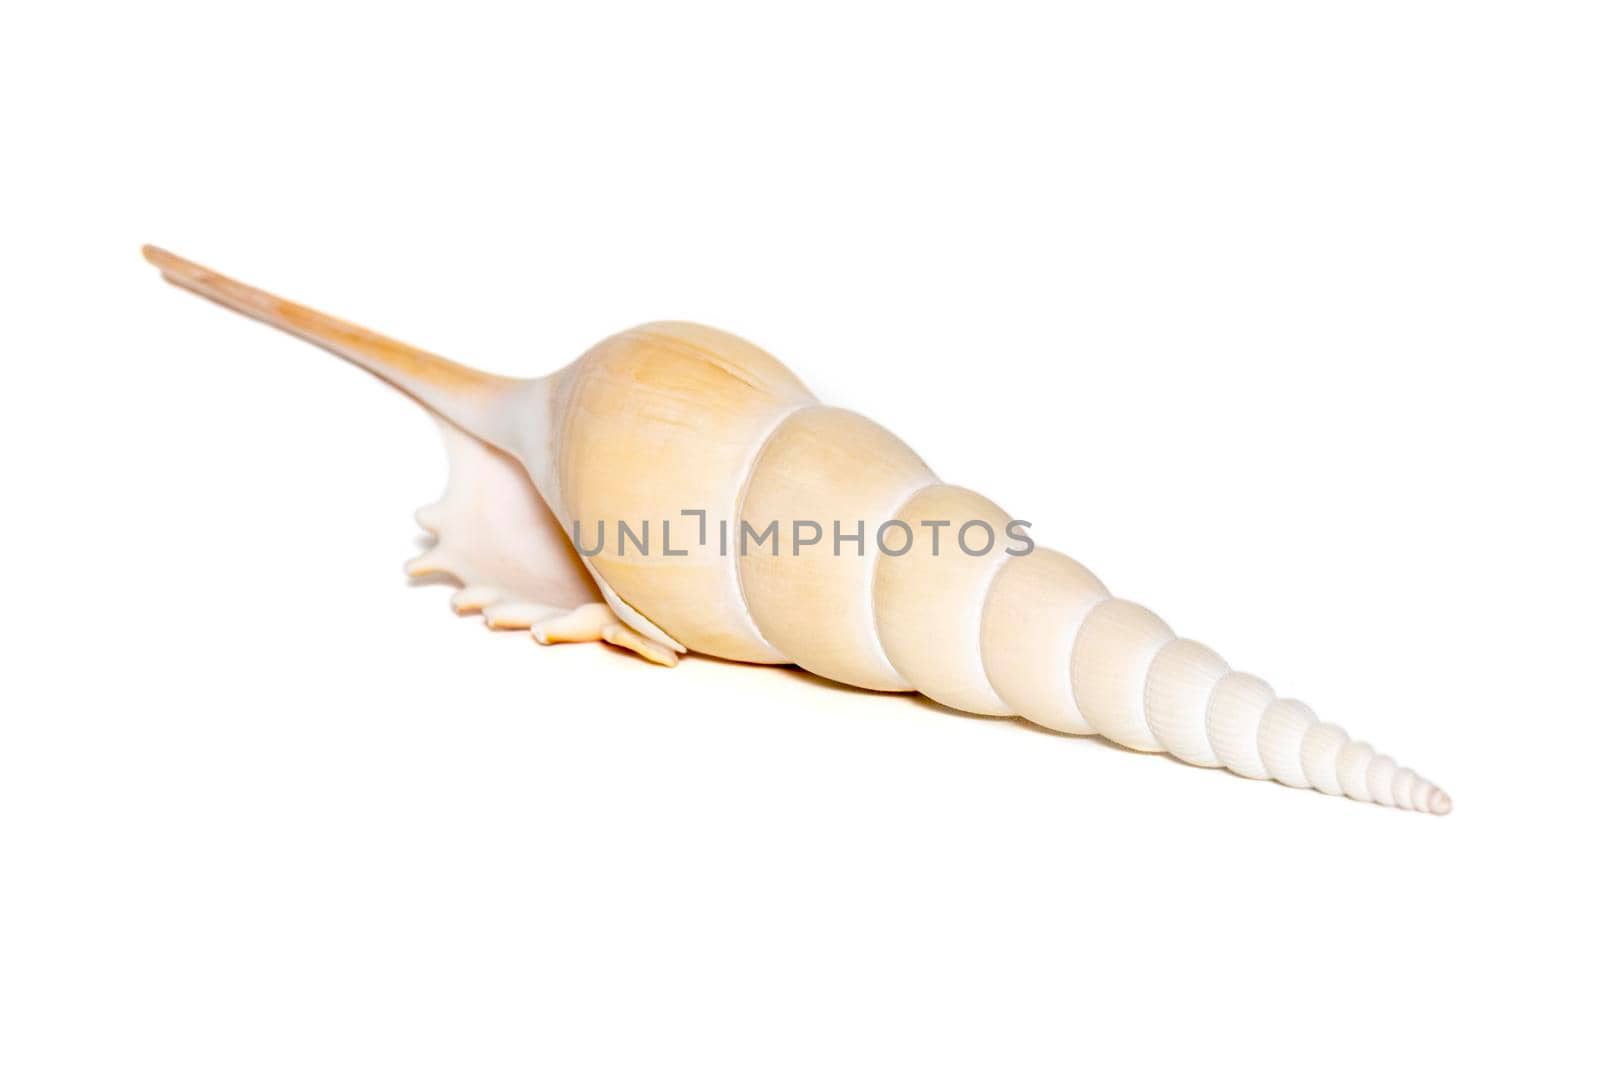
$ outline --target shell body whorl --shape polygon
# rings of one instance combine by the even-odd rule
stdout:
[[[589,561],[621,598],[692,649],[727,659],[775,663],[789,660],[764,640],[746,612],[732,559],[719,551],[716,522],[735,515],[741,491],[761,444],[788,413],[817,402],[789,370],[761,349],[721,331],[682,323],[657,323],[626,331],[601,342],[560,373],[553,411],[556,484],[552,504],[582,541],[606,533],[606,548]],[[666,518],[680,538],[667,547],[658,540],[645,552],[629,544],[617,552],[620,521],[639,533],[647,520],[659,539]],[[692,517],[680,515],[683,510],[705,510],[712,535],[702,543]]]

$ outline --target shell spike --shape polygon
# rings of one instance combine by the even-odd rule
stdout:
[[[166,281],[326,349],[399,388],[430,409],[485,440],[503,447],[510,441],[506,400],[515,396],[522,381],[479,371],[245,284],[150,244],[142,247],[143,258],[158,268]]]
[[[454,574],[454,567],[438,548],[426,551],[404,563],[404,570],[407,576],[413,578],[423,578],[438,574]]]
[[[442,500],[417,508],[414,514],[415,521],[425,532],[437,536],[442,528],[446,513],[446,501]]]

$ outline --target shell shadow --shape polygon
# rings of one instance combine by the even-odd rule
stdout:
[[[1097,735],[1070,734],[1050,729],[1018,716],[1002,717],[972,713],[944,705],[919,692],[895,692],[863,689],[813,674],[794,664],[757,664],[717,660],[741,668],[784,671],[802,684],[848,694],[860,698],[899,701],[948,716],[1013,729],[1022,729],[1054,739],[1080,743],[1090,742],[1121,753],[1132,753],[1136,751]],[[1159,755],[1180,766],[1190,766],[1166,753],[1137,753],[1141,755]]]

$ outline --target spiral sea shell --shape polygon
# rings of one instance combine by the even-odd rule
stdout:
[[[1222,659],[1203,644],[1179,637],[1148,608],[1114,597],[1087,569],[1065,555],[1035,546],[1025,524],[976,492],[942,483],[904,442],[860,414],[821,404],[782,363],[748,342],[712,328],[680,322],[653,323],[618,333],[548,377],[522,380],[486,375],[256,290],[157,249],[144,252],[168,280],[327,348],[408,392],[440,419],[452,472],[444,497],[417,515],[439,543],[409,567],[412,574],[445,573],[460,581],[456,610],[482,612],[492,627],[529,629],[539,641],[606,640],[667,666],[686,651],[753,663],[791,663],[832,680],[875,691],[915,690],[966,713],[1021,717],[1058,732],[1101,735],[1130,749],[1170,753],[1185,762],[1391,806],[1442,814],[1452,807],[1444,791]]]

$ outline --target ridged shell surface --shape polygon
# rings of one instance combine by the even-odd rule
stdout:
[[[620,597],[690,648],[724,658],[754,662],[789,661],[762,638],[745,610],[732,557],[719,551],[717,521],[732,519],[760,447],[789,413],[817,401],[788,369],[761,349],[724,332],[693,324],[668,322],[638,327],[602,341],[562,373],[558,400],[557,467],[562,505],[582,544],[593,545],[604,527],[606,549],[590,561]],[[655,541],[647,553],[626,542],[618,552],[618,522],[641,534],[647,521]],[[684,510],[705,510],[708,535],[701,544],[698,517],[682,515]],[[669,520],[674,543],[662,545],[663,522]]]
[[[1131,749],[1168,752],[1195,765],[1225,767],[1237,774],[1405,808],[1448,810],[1445,794],[1255,678],[1234,670],[1211,648],[1177,636],[1153,611],[1114,596],[1082,565],[1048,548],[1022,553],[1004,535],[1012,516],[976,492],[941,483],[916,454],[888,430],[853,412],[821,405],[783,365],[759,348],[723,332],[682,323],[655,323],[609,338],[563,372],[558,392],[560,497],[583,548],[603,520],[609,533],[590,563],[625,602],[689,649],[732,659],[798,665],[818,675],[867,690],[919,690],[940,703],[976,714],[1023,717],[1057,731],[1100,734]],[[646,553],[614,536],[619,520],[637,530],[648,521],[655,538],[670,520],[674,556],[658,541]],[[980,528],[997,533],[981,553],[957,538]]]

